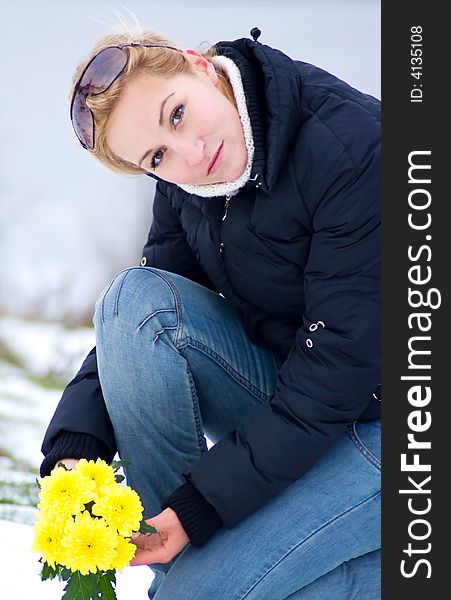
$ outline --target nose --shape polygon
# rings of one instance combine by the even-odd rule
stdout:
[[[194,138],[188,139],[180,137],[174,144],[174,149],[179,156],[186,161],[190,167],[194,167],[205,161],[205,141],[199,138],[193,139]]]

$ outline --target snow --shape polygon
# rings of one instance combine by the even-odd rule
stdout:
[[[74,329],[68,329],[59,324],[50,322],[26,321],[18,318],[6,316],[0,319],[0,343],[7,345],[9,349],[31,375],[45,376],[50,373],[54,376],[62,379],[74,374],[79,368],[80,355],[87,354],[95,344],[94,332],[92,327],[86,327]]]
[[[5,594],[4,598],[18,600],[32,597],[35,600],[61,600],[64,583],[53,580],[42,582],[39,575],[41,566],[38,561],[39,556],[30,551],[33,537],[33,531],[32,526],[0,520],[0,533],[2,542],[0,546],[0,563],[2,567],[2,588]],[[117,584],[116,591],[118,600],[148,600],[147,591],[153,578],[153,572],[147,567],[141,566],[127,567],[121,572],[117,574]]]
[[[17,472],[14,464],[18,464],[28,472],[37,471],[42,458],[40,448],[45,431],[60,398],[62,390],[78,370],[84,357],[94,344],[94,334],[92,328],[79,328],[71,330],[55,323],[40,323],[12,317],[1,317],[0,322],[0,349],[6,348],[10,361],[0,360],[0,481],[7,470],[9,474]],[[42,385],[51,377],[51,387]],[[14,461],[9,455],[14,453]],[[0,516],[3,511],[0,504]],[[28,480],[32,480],[29,474]]]

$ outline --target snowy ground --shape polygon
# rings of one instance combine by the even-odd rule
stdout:
[[[17,600],[28,598],[51,600],[59,600],[62,595],[62,584],[55,581],[41,582],[39,576],[40,567],[37,555],[30,552],[33,533],[32,527],[37,497],[37,486],[35,481],[42,458],[40,447],[45,430],[61,394],[62,388],[77,370],[83,358],[93,345],[93,331],[87,328],[68,330],[56,325],[32,322],[4,317],[0,319],[0,558],[2,585],[1,597]],[[147,591],[154,574],[146,567],[128,567],[117,578],[117,600],[147,600]]]

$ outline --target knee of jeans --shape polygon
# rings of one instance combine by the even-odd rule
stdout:
[[[139,331],[152,317],[167,313],[177,314],[177,295],[174,285],[157,269],[145,267],[132,267],[121,272],[103,289],[96,301],[93,321],[95,328],[108,326],[109,323],[119,320],[129,322]]]

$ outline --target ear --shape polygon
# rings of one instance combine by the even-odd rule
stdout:
[[[197,51],[193,49],[187,49],[182,52],[190,62],[195,71],[199,71],[208,77],[212,83],[216,86],[218,84],[219,80],[215,70],[213,64],[207,60]]]

